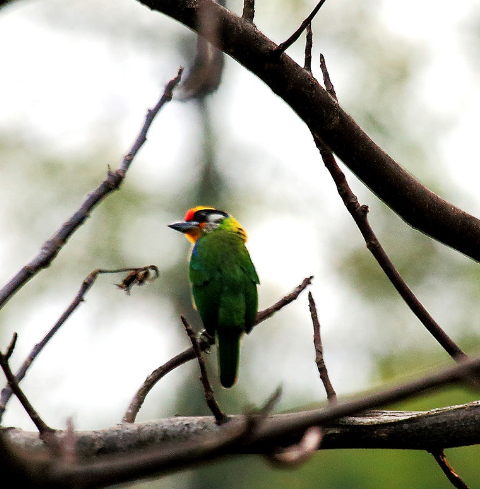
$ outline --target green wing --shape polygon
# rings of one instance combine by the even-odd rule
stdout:
[[[217,230],[206,236],[199,239],[193,249],[190,264],[190,278],[195,305],[199,312],[206,330],[209,334],[216,337],[218,345],[220,376],[222,385],[229,387],[235,382],[238,368],[239,342],[242,335],[250,332],[254,324],[258,306],[257,287],[259,280],[251,259],[242,239],[230,232],[222,230]]]

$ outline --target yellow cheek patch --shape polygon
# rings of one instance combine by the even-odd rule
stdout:
[[[195,243],[198,239],[202,233],[203,223],[201,223],[199,227],[194,228],[185,233],[186,237],[193,243]]]

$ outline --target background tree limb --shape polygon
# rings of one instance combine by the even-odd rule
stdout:
[[[151,9],[163,13],[184,24],[192,30],[197,30],[198,9],[210,9],[219,24],[214,37],[207,39],[261,79],[296,112],[314,134],[351,169],[366,186],[412,227],[480,262],[480,221],[435,194],[417,180],[371,140],[368,136],[328,93],[324,90],[313,76],[284,53],[280,57],[275,54],[277,45],[250,23],[210,0],[137,0]]]

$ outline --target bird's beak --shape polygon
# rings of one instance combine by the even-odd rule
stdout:
[[[200,223],[195,221],[183,221],[185,222],[180,222],[169,224],[168,227],[185,234],[192,230],[196,228],[198,228]]]

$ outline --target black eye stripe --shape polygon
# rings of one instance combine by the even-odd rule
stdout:
[[[209,216],[213,214],[220,214],[226,217],[228,217],[227,213],[223,211],[215,209],[204,209],[197,211],[193,216],[193,220],[201,223],[202,222],[208,222],[209,220]]]

